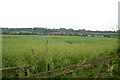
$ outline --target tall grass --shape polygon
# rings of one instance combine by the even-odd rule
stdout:
[[[37,73],[55,69],[60,68],[71,65],[83,62],[84,59],[87,58],[87,60],[93,60],[98,58],[103,57],[110,55],[111,55],[111,52],[116,52],[117,46],[117,38],[104,38],[98,37],[100,38],[92,37],[88,37],[70,36],[51,36],[29,35],[3,35],[3,39],[2,52],[3,57],[2,58],[3,63],[2,66],[5,67],[11,67],[27,65],[33,66],[32,73]],[[77,73],[73,73],[74,77],[77,76]],[[49,44],[48,42],[49,39]],[[33,56],[34,55],[36,56]]]

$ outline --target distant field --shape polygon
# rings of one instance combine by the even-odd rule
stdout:
[[[71,36],[49,36],[48,43],[48,52],[47,54],[46,48],[46,44],[47,36],[37,35],[3,35],[2,38],[2,66],[5,67],[13,67],[18,66],[29,65],[34,66],[34,70],[33,73],[37,73],[46,71],[46,64],[50,61],[51,61],[50,70],[51,70],[67,66],[75,64],[80,63],[86,58],[88,59],[86,60],[93,60],[98,58],[107,56],[111,54],[112,51],[114,53],[117,48],[118,44],[117,42],[117,38],[113,38],[95,37],[89,37]],[[36,55],[34,56],[32,52],[32,49]],[[75,78],[77,76],[78,78],[77,74],[74,74]]]

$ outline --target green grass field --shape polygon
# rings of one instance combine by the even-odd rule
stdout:
[[[73,65],[79,63],[81,63],[86,57],[87,59],[87,61],[92,60],[93,60],[110,55],[113,53],[115,53],[117,48],[118,48],[117,38],[113,38],[95,37],[89,37],[71,36],[49,36],[48,42],[47,47],[48,45],[48,53],[46,50],[46,44],[47,36],[37,35],[3,35],[2,38],[2,66],[3,68],[7,67],[11,67],[27,65],[33,66],[33,73],[38,73],[46,71],[46,66],[50,61],[50,70],[51,70],[64,67],[67,66]],[[67,77],[85,77],[87,76],[81,75],[77,76],[79,75],[76,73],[75,73],[70,76]],[[32,50],[33,48],[34,52],[37,55],[33,55]]]

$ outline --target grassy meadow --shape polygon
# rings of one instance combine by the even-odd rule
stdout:
[[[46,66],[49,62],[50,64],[50,70],[51,70],[68,66],[80,63],[86,58],[87,58],[87,61],[92,60],[93,60],[110,55],[116,52],[116,50],[118,47],[117,38],[113,38],[95,37],[90,37],[72,36],[49,36],[48,40],[48,44],[46,44],[47,36],[43,35],[3,35],[2,38],[2,67],[4,68],[9,67],[13,67],[20,66],[29,65],[33,67],[31,71],[34,74],[46,71]],[[88,77],[88,75],[82,75],[78,72],[74,72],[76,73],[73,73],[69,76],[62,76],[65,77]],[[33,51],[34,53],[36,55],[33,55]],[[48,51],[46,49],[47,47]],[[84,70],[83,72],[85,72]]]

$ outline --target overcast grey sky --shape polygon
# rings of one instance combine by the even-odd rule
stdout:
[[[18,28],[19,27],[23,28],[30,27],[38,27],[57,28],[69,28],[78,29],[97,30],[112,30],[113,28],[116,29],[116,25],[118,24],[118,1],[120,0],[0,0],[0,27]]]

